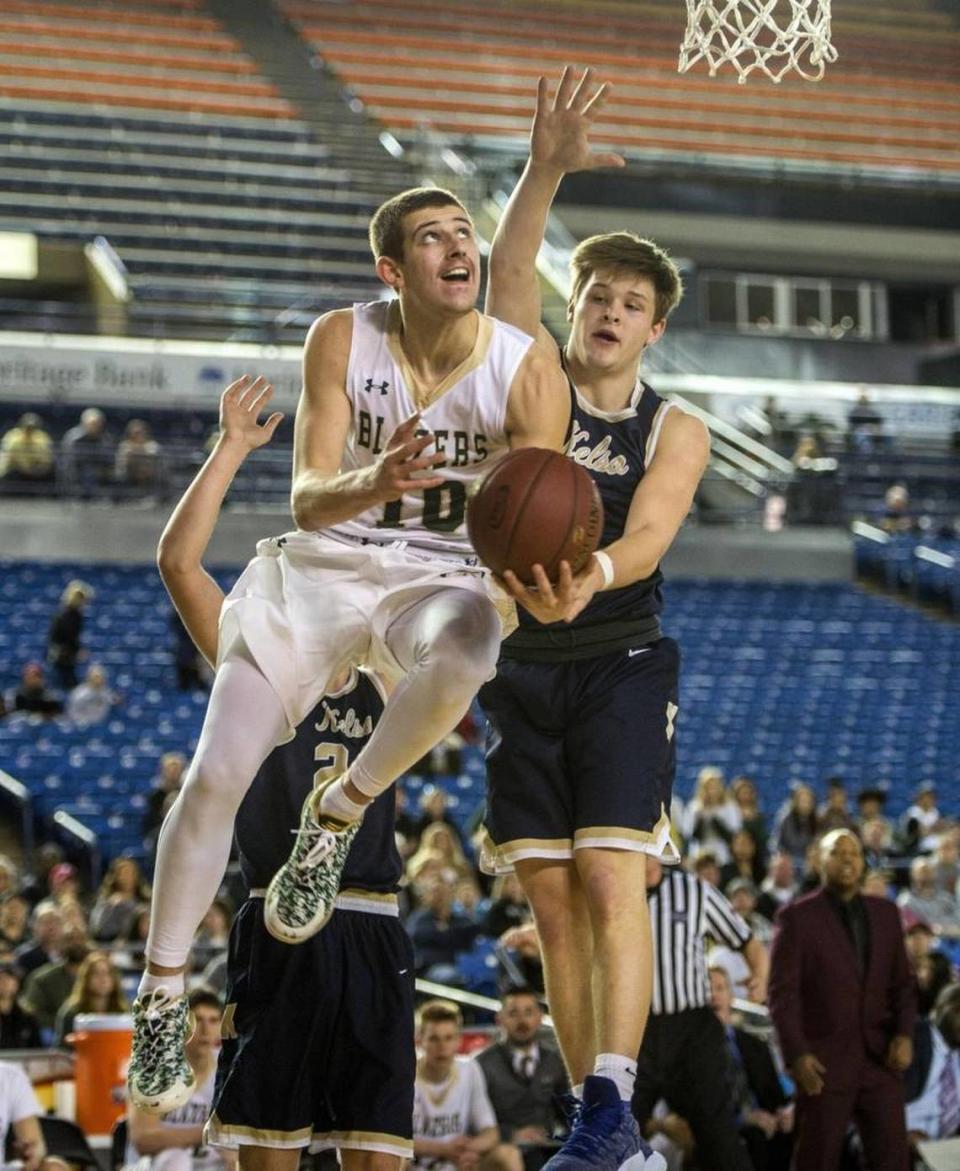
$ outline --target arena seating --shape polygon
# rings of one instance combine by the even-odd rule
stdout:
[[[130,333],[163,336],[299,341],[317,312],[376,294],[364,233],[371,211],[396,184],[383,150],[374,169],[363,150],[341,158],[258,71],[255,63],[205,11],[201,0],[146,0],[124,5],[10,1],[0,14],[0,230],[27,230],[57,241],[87,241],[105,235],[125,264],[134,298],[129,311]],[[95,324],[89,309],[21,300],[3,303],[6,327],[90,330]]]
[[[679,719],[679,795],[689,797],[698,768],[716,763],[730,775],[743,770],[756,777],[766,808],[775,811],[792,779],[820,784],[827,775],[839,773],[853,786],[884,781],[892,786],[890,811],[900,812],[918,780],[936,780],[944,807],[955,807],[960,798],[955,762],[960,752],[960,629],[847,585],[802,585],[671,581],[664,627],[682,643],[684,659]],[[92,660],[104,663],[124,700],[107,723],[85,731],[62,720],[39,722],[13,714],[0,721],[0,766],[29,787],[41,818],[65,808],[100,836],[105,856],[142,847],[139,830],[143,806],[162,751],[194,748],[205,706],[206,694],[175,691],[170,651],[169,607],[154,568],[6,562],[0,577],[0,690],[16,686],[20,664],[43,657],[45,630],[66,580],[79,575],[97,588],[85,636]],[[467,749],[461,775],[438,779],[450,793],[453,814],[464,824],[482,799],[484,780],[482,751]],[[412,776],[403,782],[414,802],[427,780]],[[233,574],[218,574],[225,586]]]
[[[960,149],[954,129],[960,109],[960,27],[955,16],[932,0],[876,4],[861,0],[834,7],[833,38],[841,58],[816,88],[796,78],[775,87],[763,77],[742,88],[731,71],[710,79],[703,68],[680,77],[675,68],[686,17],[682,0],[614,0],[588,9],[574,3],[497,0],[483,4],[417,0],[392,10],[388,25],[379,3],[345,4],[334,0],[281,0],[285,12],[342,79],[401,140],[413,139],[427,125],[472,149],[524,149],[532,97],[539,74],[556,75],[565,62],[595,65],[615,87],[603,115],[605,134],[597,137],[626,150],[631,159],[719,162],[728,167],[771,161],[814,170],[896,171],[905,178],[960,174]]]

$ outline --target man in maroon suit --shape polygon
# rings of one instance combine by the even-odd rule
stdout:
[[[864,865],[861,842],[850,830],[837,829],[824,836],[819,849],[823,887],[780,910],[771,952],[769,1006],[785,1060],[797,1086],[795,1165],[796,1171],[834,1171],[838,1166],[846,1130],[851,1119],[857,1125],[870,1171],[906,1171],[908,1164],[902,1073],[911,1064],[915,995],[896,906],[889,901],[859,894]]]

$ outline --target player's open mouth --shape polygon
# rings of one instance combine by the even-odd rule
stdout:
[[[614,344],[619,342],[619,338],[615,334],[610,331],[602,330],[598,330],[591,335],[596,339],[608,343]]]
[[[441,274],[441,279],[446,282],[451,283],[465,283],[469,281],[470,277],[469,270],[465,267],[456,267]]]

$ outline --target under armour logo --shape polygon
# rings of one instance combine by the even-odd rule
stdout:
[[[390,384],[385,380],[378,384],[374,383],[373,377],[367,379],[364,386],[364,390],[369,393],[372,392],[376,387],[382,396],[386,395]]]
[[[674,732],[674,722],[679,710],[678,706],[672,702],[668,702],[666,711],[667,717],[667,722],[666,733],[668,742],[672,739]]]

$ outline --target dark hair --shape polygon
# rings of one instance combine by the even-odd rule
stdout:
[[[501,994],[502,1005],[504,1005],[509,998],[518,996],[529,997],[537,1001],[539,1006],[540,999],[536,991],[532,987],[525,985],[517,984],[506,987]]]
[[[206,986],[199,986],[191,991],[188,996],[188,1005],[191,1011],[199,1007],[210,1007],[215,1008],[218,1012],[222,1012],[223,1006],[220,997],[210,988]]]
[[[468,215],[460,200],[448,190],[436,187],[418,187],[402,192],[383,203],[374,214],[369,227],[369,241],[375,260],[385,257],[402,263],[404,248],[403,220],[410,213],[427,208],[455,205]]]

